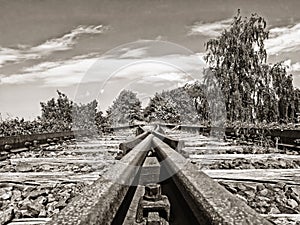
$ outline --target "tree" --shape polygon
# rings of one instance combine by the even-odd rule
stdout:
[[[227,29],[223,31],[220,37],[208,41],[206,47],[208,52],[205,58],[218,82],[224,94],[228,121],[240,121],[257,122],[266,121],[271,122],[280,120],[283,121],[294,121],[296,111],[295,102],[295,92],[292,83],[292,76],[286,74],[286,67],[279,63],[272,66],[266,65],[267,55],[264,45],[264,41],[268,38],[268,33],[265,19],[257,14],[252,14],[250,18],[242,18],[239,10],[237,14],[233,19],[231,26]]]
[[[195,124],[193,123],[203,122],[208,119],[208,103],[206,99],[206,95],[204,93],[204,85],[200,84],[198,80],[197,82],[187,84],[182,87],[177,88],[170,90],[165,90],[160,93],[156,93],[154,97],[150,99],[148,106],[144,109],[144,118],[149,121],[160,120],[166,122],[179,123],[179,122],[187,124],[188,123]]]
[[[175,108],[174,104],[171,103],[170,99],[165,98],[160,94],[156,93],[154,97],[150,99],[148,106],[144,109],[144,117],[148,122],[163,121],[167,123],[179,123],[180,121],[180,117],[178,113]]]
[[[270,73],[272,77],[273,82],[272,82],[278,101],[278,105],[279,117],[282,123],[283,122],[293,122],[296,117],[297,110],[296,109],[295,105],[295,101],[298,101],[296,91],[293,87],[293,79],[292,75],[287,75],[286,66],[285,66],[281,63],[277,63],[271,67]]]
[[[96,123],[97,111],[97,107],[98,103],[95,99],[91,102],[86,104],[78,104],[74,103],[73,106],[73,119],[72,128],[75,129],[85,129],[83,130],[92,129],[96,129],[97,125]],[[98,126],[101,126],[99,123]]]
[[[75,103],[68,98],[63,92],[57,91],[58,95],[57,99],[53,98],[46,102],[41,102],[42,115],[38,119],[42,123],[44,130],[51,132],[67,130],[81,130],[85,129],[87,130],[94,129],[98,127],[102,126],[100,118],[102,112],[97,110],[98,101],[94,100],[90,103],[84,104],[79,104]]]
[[[41,102],[40,104],[41,106],[42,114],[39,118],[42,122],[45,129],[51,131],[71,130],[72,117],[72,113],[73,103],[66,95],[59,91],[57,91],[58,95],[58,99],[53,98],[48,101],[45,103]]]
[[[186,84],[184,87],[184,88],[192,100],[193,102],[194,108],[196,109],[198,116],[199,120],[206,121],[204,120],[208,120],[208,115],[209,109],[207,99],[205,93],[204,94],[205,87],[204,85],[199,83],[199,81],[197,81],[195,82],[190,84]]]
[[[298,89],[297,88],[294,92],[295,96],[295,119],[298,124],[300,122],[299,118],[300,120],[300,90]]]
[[[112,105],[108,108],[107,113],[107,122],[112,126],[129,123],[129,124],[142,120],[141,109],[141,103],[136,94],[131,91],[127,90],[122,90],[118,97],[114,100]]]
[[[223,31],[222,35],[215,39],[211,39],[206,45],[208,52],[205,58],[206,60],[214,71],[214,74],[218,80],[226,98],[227,116],[228,120],[245,120],[248,118],[255,119],[255,108],[259,102],[258,93],[260,82],[259,82],[265,75],[261,66],[266,60],[267,56],[264,46],[264,40],[268,38],[268,32],[266,29],[266,21],[261,17],[256,14],[252,14],[250,18],[242,18],[239,10],[238,13],[234,18],[232,23],[229,29]]]
[[[190,95],[186,88],[187,87],[178,87],[180,88],[173,89],[169,91],[164,91],[160,94],[163,99],[171,104],[174,109],[179,117],[181,123],[194,123],[199,121],[199,116],[193,99]]]

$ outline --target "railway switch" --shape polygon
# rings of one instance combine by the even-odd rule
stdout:
[[[154,183],[150,184],[145,185],[145,191],[144,195],[140,198],[137,210],[136,219],[136,223],[141,223],[146,221],[146,225],[153,225],[160,224],[158,225],[168,224],[169,219],[170,215],[170,203],[167,196],[161,194],[161,188],[159,184],[155,184]]]

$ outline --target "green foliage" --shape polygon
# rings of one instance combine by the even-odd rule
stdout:
[[[204,94],[205,86],[198,81],[195,82],[190,84],[186,84],[184,87],[184,89],[189,96],[189,99],[191,99],[193,103],[193,110],[195,109],[197,113],[197,119],[200,119],[198,120],[203,121],[208,120],[209,116],[209,106],[207,100],[205,92]]]
[[[274,65],[273,65],[271,69],[270,68],[270,73],[272,77],[273,83],[272,81],[274,91],[275,91],[278,102],[278,111],[280,122],[293,122],[296,116],[296,113],[299,112],[299,108],[300,107],[296,108],[296,102],[299,102],[299,96],[297,96],[297,90],[294,90],[293,85],[293,79],[292,75],[287,75],[286,68],[282,63],[278,63]]]
[[[178,88],[172,90],[164,91],[160,93],[156,93],[154,97],[150,99],[148,106],[144,109],[144,116],[147,121],[162,121],[170,123],[180,123],[191,124],[206,120],[208,119],[208,104],[204,92],[203,85],[198,82],[194,82]]]
[[[154,97],[150,99],[150,101],[148,105],[144,110],[144,117],[146,121],[151,122],[159,122],[157,121],[163,122],[161,121],[168,123],[176,123],[180,122],[180,117],[174,106],[171,102],[170,99],[165,98],[160,94],[156,93]]]
[[[73,112],[72,116],[73,118],[72,129],[84,129],[82,130],[91,129],[96,129],[96,122],[97,110],[97,106],[98,104],[96,100],[94,100],[91,102],[86,104],[82,104],[78,105],[79,104],[73,104]]]
[[[122,90],[118,97],[114,100],[112,105],[108,108],[107,113],[107,123],[113,126],[124,124],[129,124],[142,120],[141,109],[141,103],[139,99],[137,98],[136,94],[131,91],[127,90]]]
[[[39,120],[27,121],[23,119],[25,118],[9,118],[11,119],[1,120],[0,123],[0,137],[7,136],[26,135],[27,135],[44,132],[44,130],[42,124]]]
[[[58,99],[53,98],[48,101],[44,103],[42,102],[40,103],[41,107],[42,113],[41,117],[39,118],[42,122],[47,130],[55,131],[64,130],[69,130],[71,129],[72,117],[72,113],[73,103],[66,95],[59,91],[57,91],[58,95]]]
[[[98,112],[97,109],[98,104],[96,100],[86,104],[77,104],[72,101],[64,94],[57,90],[58,95],[57,99],[53,98],[46,102],[41,104],[42,114],[39,118],[43,125],[45,130],[54,132],[56,131],[86,129],[95,129],[101,126],[100,122],[104,122],[102,118],[102,111]]]

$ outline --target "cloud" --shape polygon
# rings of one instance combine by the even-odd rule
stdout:
[[[44,62],[28,68],[25,68],[22,73],[8,76],[4,77],[4,76],[0,77],[0,85],[9,84],[22,84],[34,82],[40,82],[43,86],[62,87],[71,85],[79,83],[87,71],[97,59],[95,58],[86,58],[76,59],[75,57],[69,60],[57,62]]]
[[[134,79],[146,77],[160,74],[164,73],[171,72],[179,69],[170,66],[158,61],[157,62],[153,61],[146,61],[142,61],[132,64],[130,64],[126,67],[116,73],[115,72],[114,78],[118,78],[122,77],[127,78]]]
[[[224,19],[226,20],[217,21],[210,23],[196,22],[191,26],[190,25],[190,30],[188,34],[189,35],[200,35],[212,37],[216,37],[220,35],[224,29],[228,28],[230,25],[232,21],[232,19]]]
[[[140,80],[136,82],[138,83],[142,83],[146,84],[157,85],[165,83],[165,82],[170,83],[170,82],[178,84],[185,83],[190,79],[189,75],[186,73],[179,71],[177,71],[173,70],[175,71],[166,72],[144,77]]]
[[[300,23],[296,24],[279,27],[274,27],[269,30],[269,39],[265,41],[265,46],[269,55],[274,55],[286,52],[296,51],[300,51]],[[216,37],[221,35],[222,31],[230,26],[232,19],[224,19],[226,20],[216,21],[211,23],[195,22],[190,28],[188,35],[201,35],[211,37]]]
[[[117,70],[114,71],[109,79],[118,79],[122,78],[134,80],[135,79],[142,79],[145,77],[157,76],[160,74],[170,74],[175,72],[186,73],[186,74],[191,73],[198,72],[193,76],[201,77],[203,68],[205,67],[205,63],[202,59],[202,54],[185,55],[175,54],[170,55],[166,55],[158,57],[146,57],[142,60],[124,59],[105,59],[103,64],[112,66],[116,65],[120,65]]]
[[[53,87],[60,86],[68,86],[76,84],[93,83],[101,84],[110,83],[126,83],[152,76],[157,76],[160,80],[164,77],[158,77],[159,74],[169,74],[163,79],[175,82],[183,82],[181,78],[176,75],[177,72],[189,74],[197,79],[201,79],[202,75],[202,69],[206,66],[203,60],[203,54],[199,53],[193,53],[184,49],[178,51],[177,45],[174,51],[174,45],[168,45],[164,42],[155,42],[155,46],[152,42],[141,41],[140,42],[114,49],[100,57],[99,53],[92,53],[85,55],[79,55],[72,58],[61,61],[51,61],[44,57],[44,61],[34,65],[31,64],[14,74],[6,77],[1,78],[2,84],[22,84],[35,82],[34,84],[40,86],[49,86]]]
[[[33,73],[42,72],[46,70],[48,70],[59,66],[64,63],[60,62],[42,62],[44,63],[40,63],[30,67],[26,68],[23,69],[23,72],[28,73]]]
[[[270,39],[266,40],[265,44],[268,54],[273,55],[279,54],[279,53],[296,51],[300,50],[300,23],[297,24],[292,26],[281,27],[277,27],[270,29]]]
[[[182,74],[187,74],[184,76],[189,76],[189,74],[197,71],[195,76],[201,77],[201,71],[205,65],[201,59],[201,54],[187,55],[182,55],[178,54],[174,55],[167,55],[159,57],[145,57],[144,60],[137,60],[133,58],[102,58],[94,54],[88,54],[74,57],[68,60],[53,62],[49,61],[40,63],[30,67],[24,68],[20,73],[0,78],[2,85],[9,84],[22,84],[36,82],[40,85],[45,86],[58,87],[74,85],[81,83],[103,83],[107,82],[111,83],[122,82],[129,82],[141,80],[148,83],[157,82],[162,79],[181,83],[185,81],[187,77],[182,77]]]
[[[292,61],[293,60],[289,59],[285,61],[284,62],[284,66],[285,64],[288,68],[287,71],[290,72],[300,72],[300,62],[292,63]]]
[[[295,63],[291,66],[291,70],[294,71],[300,72],[300,63],[298,62],[296,63]]]
[[[77,43],[76,39],[80,36],[86,34],[100,34],[107,30],[109,28],[107,27],[102,25],[94,26],[93,25],[87,26],[80,25],[66,34],[61,37],[52,39],[47,41],[44,43],[35,47],[31,48],[31,51],[45,53],[57,51],[63,51],[71,49],[73,45]]]
[[[149,50],[148,52],[149,46],[145,46],[146,40],[140,40],[139,43],[133,46],[125,47],[120,46],[114,49],[113,49],[109,52],[107,52],[103,58],[108,58],[113,59],[111,58],[118,59],[140,59],[149,56]]]
[[[17,63],[22,61],[34,59],[38,59],[48,55],[54,52],[70,50],[77,42],[79,37],[86,34],[100,34],[105,32],[109,27],[101,25],[93,26],[95,25],[86,26],[80,25],[64,35],[60,37],[48,40],[41,44],[33,47],[29,46],[18,46],[15,48],[8,48],[0,47],[0,68],[10,63]]]
[[[22,84],[32,82],[35,80],[36,76],[35,74],[13,74],[15,75],[7,76],[2,76],[0,79],[0,85],[11,84]]]
[[[139,58],[143,57],[146,53],[147,47],[141,47],[143,48],[138,48],[134,49],[124,48],[123,50],[124,52],[121,56],[120,54],[120,58]]]
[[[6,64],[8,63],[12,63],[21,61],[25,60],[38,58],[38,55],[30,52],[18,49],[6,48],[1,48],[0,46],[0,67],[2,67]]]

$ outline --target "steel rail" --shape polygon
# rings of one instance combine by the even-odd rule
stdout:
[[[165,172],[171,175],[173,180],[197,219],[199,224],[224,224],[237,225],[235,224],[252,225],[260,224],[265,225],[271,225],[272,223],[263,218],[254,210],[247,205],[247,204],[230,193],[223,187],[204,173],[199,171],[196,166],[190,163],[185,163],[184,157],[158,138],[154,136],[153,141],[153,145],[155,146],[155,150],[161,163],[161,167],[165,170]]]
[[[128,193],[133,186],[132,185],[137,174],[152,144],[152,135],[150,134],[127,154],[114,166],[105,174],[92,184],[92,185],[85,189],[81,195],[75,197],[61,212],[50,221],[46,225],[82,225],[111,224],[115,219],[116,214],[121,206]]]

